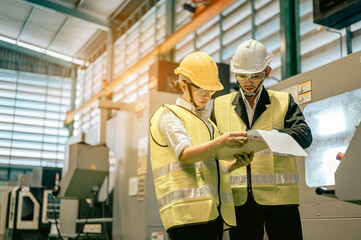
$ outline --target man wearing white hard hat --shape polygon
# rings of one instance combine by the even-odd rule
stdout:
[[[239,168],[231,173],[231,183],[236,212],[237,228],[230,230],[231,239],[256,239],[263,240],[264,228],[270,240],[277,239],[284,239],[291,240],[302,239],[302,230],[298,208],[299,202],[299,190],[296,157],[275,155],[270,150],[256,153],[253,160],[248,166]],[[240,44],[231,60],[231,71],[234,75],[240,87],[239,91],[216,98],[212,115],[212,119],[222,133],[233,131],[246,131],[252,129],[257,129],[277,131],[289,134],[304,148],[309,147],[312,141],[311,131],[305,120],[301,111],[290,94],[286,93],[268,90],[263,85],[264,79],[268,77],[271,71],[270,63],[271,57],[262,43],[251,39]]]

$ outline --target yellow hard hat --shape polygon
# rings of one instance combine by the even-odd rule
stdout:
[[[218,75],[218,69],[216,64],[212,58],[208,55],[202,52],[193,52],[184,57],[179,66],[175,69],[174,74],[181,74],[185,76],[191,80],[194,84],[206,90],[214,90],[218,91],[223,89],[223,85],[220,82]]]

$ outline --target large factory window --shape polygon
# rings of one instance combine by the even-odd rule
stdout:
[[[0,163],[8,165],[42,166],[63,167],[64,151],[64,144],[68,136],[68,129],[64,129],[63,122],[66,115],[66,111],[70,109],[71,89],[71,79],[66,77],[62,77],[40,74],[10,70],[0,69]]]
[[[312,130],[313,140],[311,147],[307,149],[309,155],[305,159],[305,166],[306,182],[309,187],[328,186],[335,184],[334,174],[339,164],[339,160],[336,159],[336,156],[339,152],[344,153],[355,131],[355,127],[361,122],[361,89],[357,89],[343,94],[312,103],[306,106],[304,110],[304,114],[307,121]]]

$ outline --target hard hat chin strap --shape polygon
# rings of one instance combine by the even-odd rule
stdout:
[[[191,88],[190,83],[186,82],[188,90],[190,97],[190,102],[194,105],[195,109],[195,113],[196,111],[197,115],[199,115],[201,114],[197,111],[201,109],[199,106],[198,107],[194,101],[193,96],[193,94]]]
[[[255,91],[254,93],[247,93],[242,89],[243,92],[246,97],[252,97],[256,95]]]

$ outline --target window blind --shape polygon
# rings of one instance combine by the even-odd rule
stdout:
[[[0,164],[11,165],[17,165],[63,167],[64,151],[64,144],[68,137],[68,129],[64,128],[63,123],[66,116],[66,112],[70,109],[71,91],[71,79],[66,77],[61,77],[3,69],[0,69]]]

